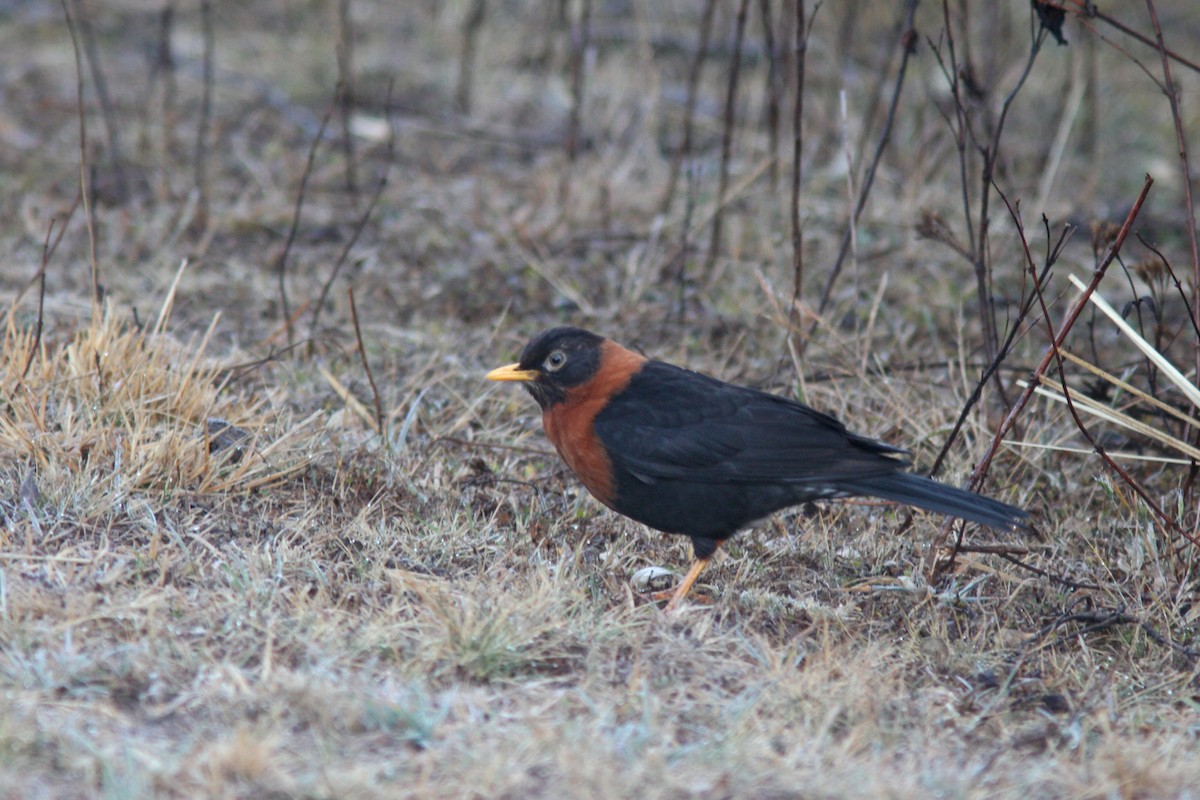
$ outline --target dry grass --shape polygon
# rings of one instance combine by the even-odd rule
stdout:
[[[732,540],[699,587],[711,598],[670,619],[635,593],[629,578],[644,566],[683,567],[688,547],[600,509],[550,452],[528,396],[481,380],[542,326],[567,321],[604,331],[659,357],[801,397],[932,462],[981,370],[972,274],[951,250],[912,234],[924,214],[959,225],[959,190],[943,85],[927,48],[922,49],[847,270],[796,375],[781,353],[792,272],[785,192],[766,183],[762,58],[747,59],[723,251],[711,276],[693,253],[682,290],[676,280],[683,225],[703,244],[713,210],[727,52],[705,68],[693,183],[664,217],[655,218],[678,129],[698,10],[679,4],[596,4],[581,150],[567,207],[558,207],[570,89],[566,32],[553,36],[548,67],[538,63],[552,4],[487,5],[469,116],[452,115],[460,27],[471,6],[355,2],[359,195],[346,194],[341,152],[332,140],[318,150],[286,279],[301,346],[288,349],[276,274],[306,157],[335,84],[333,9],[314,4],[216,4],[217,69],[207,210],[192,191],[202,43],[198,8],[181,3],[174,19],[175,84],[146,66],[161,17],[143,3],[108,3],[93,23],[124,146],[126,193],[120,195],[99,112],[88,94],[97,260],[106,300],[91,307],[88,229],[76,210],[48,264],[41,338],[35,276],[50,218],[71,208],[79,179],[74,69],[64,21],[47,11],[9,10],[0,45],[8,54],[0,116],[0,298],[10,305],[0,355],[0,797],[952,797],[1194,797],[1199,785],[1195,548],[1169,536],[1092,455],[1044,449],[1082,442],[1060,404],[1039,400],[1021,419],[1020,441],[994,464],[990,494],[1032,508],[1044,539],[1017,542],[1039,575],[994,555],[966,553],[929,585],[922,560],[941,520],[871,503],[791,510]],[[1150,171],[1160,177],[1145,227],[1183,275],[1187,271],[1170,110],[1124,55],[1099,49],[1101,108],[1086,107],[1066,150],[1051,152],[1085,32],[1069,25],[1070,48],[1048,48],[1012,113],[1000,180],[1014,198],[1045,193],[1054,220],[1111,220]],[[804,213],[811,293],[823,280],[847,217],[845,139],[880,121],[868,105],[890,54],[892,20],[880,4],[827,4],[810,50]],[[1119,310],[1135,286],[1157,298],[1142,332],[1188,375],[1193,338],[1167,282],[1146,272],[1134,283],[1110,276],[1103,293]],[[1181,402],[1124,337],[1099,318],[1071,342],[1085,360],[1171,404]],[[1025,56],[1025,10],[1013,5],[993,35],[974,34],[986,82],[1008,87]],[[312,331],[312,307],[385,168],[388,82],[396,112],[391,178]],[[1004,404],[990,389],[953,449],[942,478],[958,483],[989,441]],[[997,295],[1017,299],[1022,252],[1010,222],[993,216]],[[1166,507],[1182,516],[1186,466],[1137,461],[1130,469]],[[351,285],[387,428],[380,437],[345,297]],[[1160,2],[1169,41],[1183,50],[1200,32],[1189,2]],[[1178,456],[1143,435],[1097,425],[1111,449]],[[1029,324],[1007,366],[1027,370],[1045,348],[1045,329]],[[1121,388],[1109,404],[1182,440],[1189,423],[1144,415]],[[1091,266],[1087,236],[1076,237],[1058,272]],[[936,39],[941,9],[921,7],[919,29]],[[1073,293],[1063,279],[1050,287],[1056,314]],[[1078,364],[1069,373],[1077,392],[1096,378]],[[1185,97],[1194,97],[1198,76],[1180,69]],[[1042,166],[1056,158],[1056,181],[1041,187]],[[989,532],[970,529],[969,543],[996,544]]]

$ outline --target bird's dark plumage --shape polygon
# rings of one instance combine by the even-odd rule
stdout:
[[[873,496],[959,517],[1001,529],[1026,528],[1026,511],[904,470],[904,450],[849,432],[839,420],[790,399],[735,385],[633,353],[614,342],[578,328],[555,328],[539,334],[524,348],[519,363],[491,371],[489,379],[522,381],[542,408],[545,431],[563,458],[595,497],[617,511],[657,530],[690,536],[698,560],[671,602],[680,600],[720,543],[747,525],[778,510],[817,499],[852,496]]]

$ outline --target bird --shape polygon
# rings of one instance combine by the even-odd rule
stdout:
[[[1023,509],[907,471],[909,451],[853,432],[836,418],[786,397],[731,383],[641,355],[608,338],[577,327],[555,327],[538,333],[525,346],[517,362],[489,371],[486,380],[521,382],[541,408],[544,432],[561,457],[594,498],[619,513],[658,531],[690,537],[695,558],[664,609],[669,613],[682,602],[721,544],[740,530],[784,508],[824,499],[863,496],[880,498],[1006,530],[1033,531]]]

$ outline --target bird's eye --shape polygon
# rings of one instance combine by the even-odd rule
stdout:
[[[567,363],[567,356],[562,350],[556,350],[547,357],[544,363],[545,371],[552,372],[558,371]]]

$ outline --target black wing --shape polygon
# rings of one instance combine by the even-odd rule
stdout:
[[[627,389],[615,396],[596,417],[594,426],[614,466],[649,484],[665,479],[704,483],[792,484],[817,483],[834,487],[838,482],[891,474],[909,463],[893,456],[906,451],[849,432],[837,419],[785,398],[730,384],[667,364],[651,361],[633,377]]]

